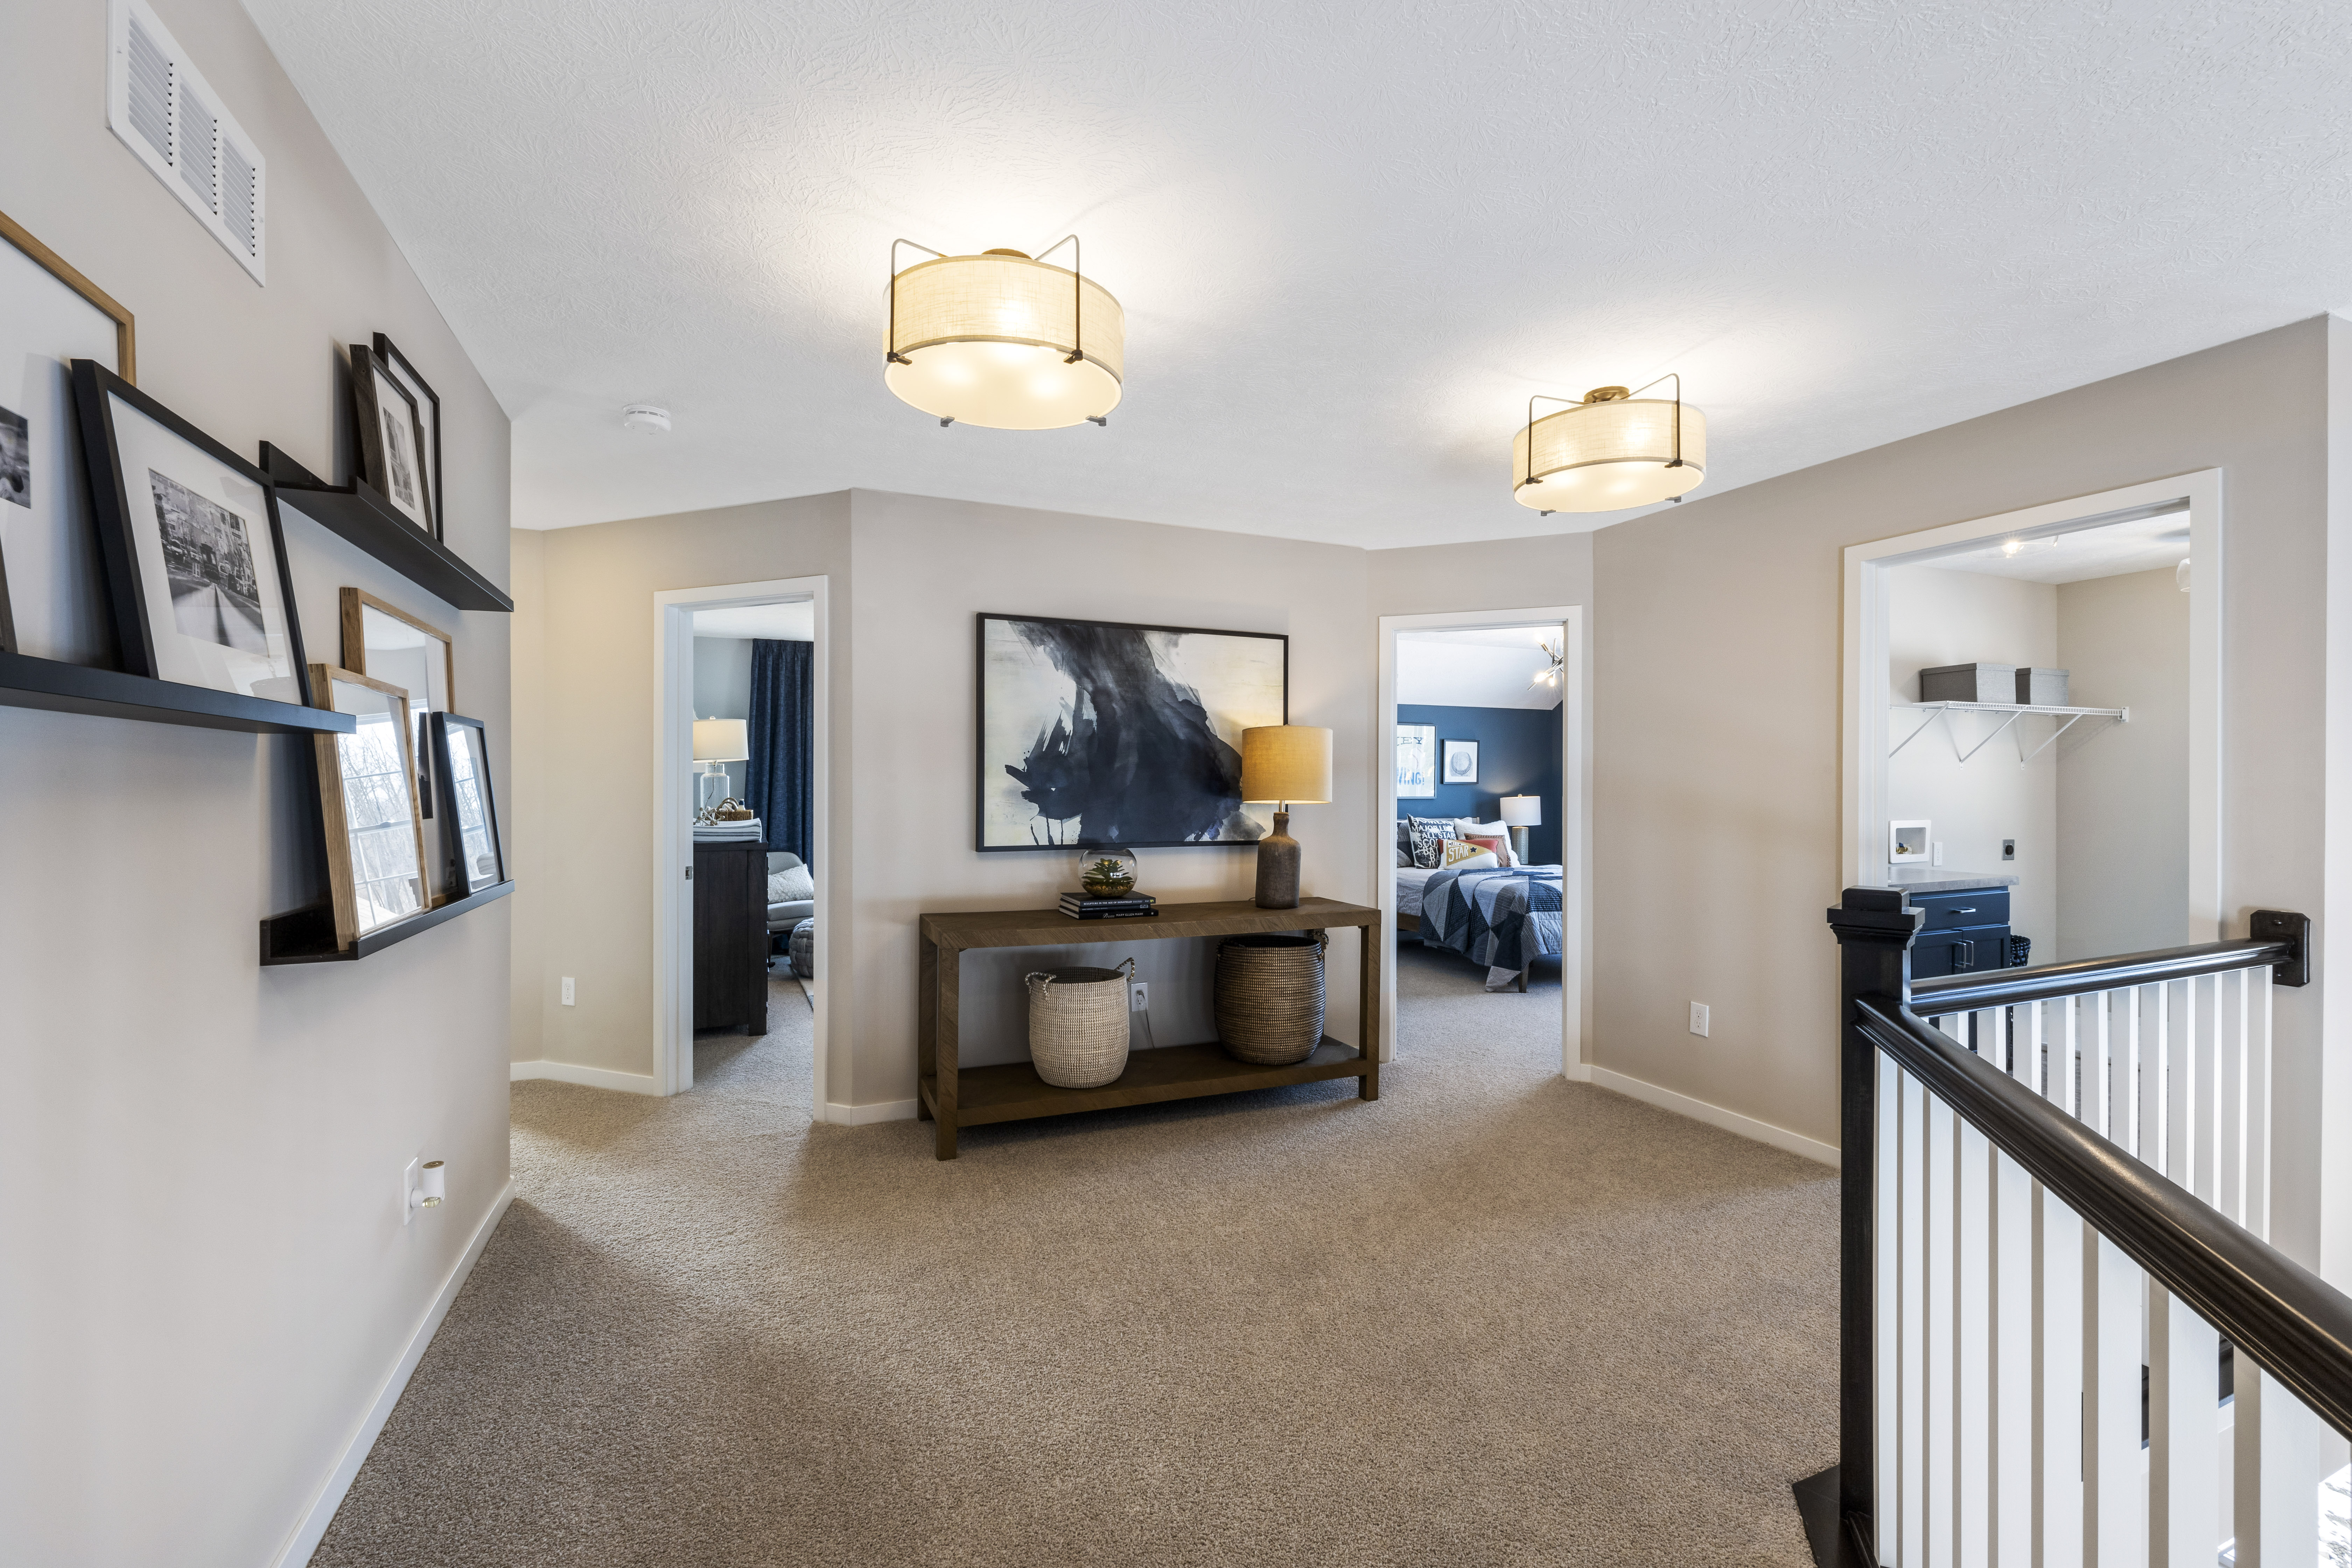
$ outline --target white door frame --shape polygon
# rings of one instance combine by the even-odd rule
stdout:
[[[653,595],[656,683],[655,724],[655,884],[656,890],[655,987],[656,1074],[657,1093],[670,1096],[693,1084],[693,1006],[692,923],[687,893],[692,850],[688,773],[692,761],[694,610],[804,601],[814,604],[813,796],[820,843],[830,834],[828,577],[821,575],[658,592]],[[814,1116],[822,1121],[827,1104],[828,1007],[824,950],[832,924],[830,900],[831,855],[814,846],[816,971],[814,984]]]
[[[1398,804],[1395,791],[1396,648],[1398,631],[1559,626],[1563,639],[1564,675],[1560,805],[1563,877],[1561,1071],[1571,1079],[1588,1079],[1591,1070],[1583,1057],[1585,985],[1590,959],[1591,906],[1589,750],[1586,731],[1590,695],[1586,611],[1580,605],[1379,616],[1377,638],[1378,673],[1372,750],[1376,810],[1370,847],[1372,885],[1378,889],[1382,950],[1381,1061],[1394,1060],[1397,1037],[1394,831]]]
[[[1889,669],[1885,569],[1935,559],[1998,540],[2045,537],[2187,503],[2191,532],[2189,926],[2183,942],[2218,941],[2222,921],[2221,628],[2223,510],[2221,469],[2208,469],[1849,547],[1844,552],[1843,873],[1844,886],[1870,885],[1884,880],[1891,674]]]

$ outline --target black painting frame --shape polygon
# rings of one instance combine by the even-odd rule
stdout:
[[[71,377],[84,458],[121,661],[126,673],[162,679],[153,631],[148,621],[144,586],[138,560],[134,522],[111,406],[117,398],[260,489],[285,620],[293,681],[301,706],[316,706],[274,480],[264,471],[96,361],[77,358],[71,364]]]
[[[393,497],[387,480],[381,409],[376,395],[374,353],[367,344],[351,344],[350,349],[352,395],[359,441],[361,478],[383,497],[386,504],[402,521],[437,542],[440,537],[439,495],[432,482],[423,485],[424,521],[420,527]],[[399,394],[409,416],[409,424],[420,468],[426,462],[426,438],[422,415],[415,394],[394,374],[388,360],[383,369],[384,377]]]
[[[989,759],[985,753],[986,679],[985,625],[990,621],[1108,627],[1145,632],[1256,638],[1279,642],[1282,647],[1282,724],[1288,724],[1288,634],[1253,631],[983,611],[975,613],[973,626],[974,644],[973,822],[973,843],[976,853],[1068,853],[1089,847],[1084,844],[988,845],[984,840]],[[1131,849],[1173,847],[1210,849],[1255,848],[1259,840],[1222,839],[1122,843],[1119,847]]]
[[[398,370],[394,380],[404,380],[430,405],[427,435],[430,440],[428,511],[432,521],[431,537],[446,542],[446,502],[443,483],[441,402],[438,395],[417,371],[414,363],[383,332],[377,331],[373,337],[373,353]],[[419,408],[420,420],[425,418],[425,409]]]
[[[483,721],[445,711],[435,711],[429,716],[436,787],[443,810],[439,822],[447,898],[452,901],[475,895],[509,880],[490,772],[487,726]],[[449,731],[455,725],[476,731],[481,739],[479,782],[491,852],[496,861],[496,873],[491,881],[478,885],[465,868],[462,828],[451,762],[451,741]]]

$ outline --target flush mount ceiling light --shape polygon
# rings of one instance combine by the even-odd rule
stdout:
[[[1082,277],[1077,238],[1071,235],[1034,258],[1018,250],[994,249],[972,256],[948,256],[905,239],[893,242],[885,384],[895,395],[948,425],[958,422],[1001,429],[1050,429],[1088,421],[1103,426],[1122,395],[1124,322],[1120,304],[1097,284]],[[932,258],[898,271],[895,262],[899,244],[929,252]],[[1073,269],[1050,265],[1042,258],[1066,245],[1073,247]]]
[[[1670,373],[1633,393],[1622,386],[1597,387],[1577,402],[1539,395],[1529,399],[1528,421],[1514,440],[1514,491],[1518,503],[1542,512],[1616,510],[1679,498],[1703,481],[1706,458],[1706,422],[1702,412],[1682,404],[1678,374]],[[1672,400],[1643,399],[1637,394],[1671,378],[1676,384]],[[1537,401],[1565,403],[1568,406],[1538,419],[1533,410]]]

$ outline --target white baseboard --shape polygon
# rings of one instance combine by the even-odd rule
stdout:
[[[1569,1076],[1734,1133],[1821,1163],[1835,1169],[1842,1166],[1841,1152],[1834,1146],[1771,1124],[1604,1068],[1581,1063]]]
[[[651,1074],[628,1073],[547,1059],[510,1063],[510,1081],[551,1080],[624,1092],[654,1095],[659,1094],[656,1079]]]
[[[840,1125],[863,1125],[889,1121],[915,1119],[920,1103],[916,1098],[900,1100],[851,1104],[829,1101],[824,1108],[824,1121]]]
[[[423,1320],[303,1518],[276,1558],[272,1568],[299,1568],[309,1563],[426,1349],[519,1189],[512,1177],[506,1184],[424,1315]]]

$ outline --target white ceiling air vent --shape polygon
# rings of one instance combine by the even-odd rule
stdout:
[[[266,283],[266,161],[144,0],[110,0],[109,127],[238,260],[257,283]]]

